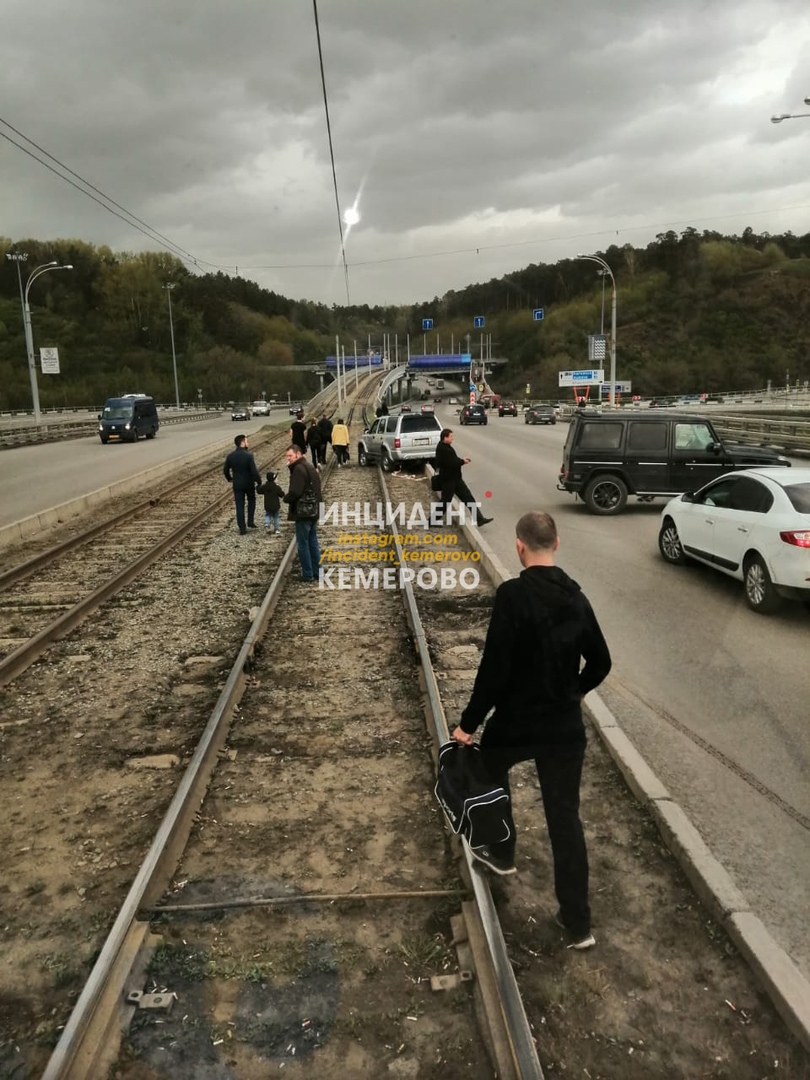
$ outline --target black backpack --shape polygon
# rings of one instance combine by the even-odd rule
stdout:
[[[472,847],[488,846],[511,839],[509,795],[505,789],[485,768],[480,748],[476,745],[469,746],[453,740],[440,746],[438,776],[434,791],[453,832],[464,836]]]

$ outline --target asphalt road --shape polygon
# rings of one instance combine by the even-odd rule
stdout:
[[[288,411],[280,409],[268,418],[257,418],[245,423],[231,421],[229,412],[201,422],[164,425],[153,440],[140,439],[137,443],[102,444],[97,435],[72,440],[0,451],[0,528],[75,498],[210,445],[213,449],[222,448],[223,457],[233,446],[233,437],[241,431],[251,434],[266,424],[289,423]]]
[[[562,538],[558,562],[583,587],[598,614],[614,658],[614,669],[600,693],[622,726],[740,887],[776,940],[810,978],[810,614],[800,604],[791,604],[774,617],[757,616],[744,605],[742,585],[706,568],[668,566],[658,554],[657,535],[664,498],[647,505],[630,498],[627,511],[615,519],[593,516],[579,500],[555,487],[568,425],[526,426],[522,419],[491,414],[488,426],[458,426],[456,412],[440,406],[437,415],[455,431],[455,450],[472,459],[464,474],[469,486],[495,520],[481,533],[511,571],[520,572],[514,548],[514,522],[527,509],[545,509],[555,517]]]
[[[491,416],[488,427],[459,427],[456,408],[437,406],[438,417],[456,431],[455,449],[473,460],[465,470],[467,482],[495,520],[482,535],[511,571],[520,571],[514,548],[514,521],[529,508],[546,509],[555,516],[562,537],[558,563],[582,585],[597,612],[614,656],[614,669],[600,693],[625,730],[745,894],[775,939],[810,978],[810,786],[810,617],[801,605],[787,605],[782,613],[767,618],[748,611],[739,584],[701,567],[668,567],[658,554],[656,541],[663,499],[644,506],[631,499],[623,516],[605,519],[588,514],[583,504],[555,487],[567,425],[527,427],[521,418]],[[154,441],[103,446],[96,437],[3,452],[0,456],[0,527],[206,445],[226,453],[237,430],[256,431],[266,422],[263,417],[238,426],[225,415],[218,419],[163,428]],[[280,411],[270,419],[287,423],[289,418]]]

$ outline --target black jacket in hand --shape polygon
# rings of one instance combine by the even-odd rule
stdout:
[[[532,566],[498,587],[482,658],[470,700],[459,721],[462,729],[472,734],[494,707],[495,711],[487,722],[481,742],[482,747],[521,749],[527,757],[537,756],[531,750],[542,745],[581,742],[585,738],[580,699],[603,681],[612,666],[609,651],[591,606],[576,582],[555,566]]]

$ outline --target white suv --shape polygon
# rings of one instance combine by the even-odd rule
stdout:
[[[250,408],[253,416],[270,416],[270,406],[265,400],[258,400],[253,402]]]
[[[434,458],[443,426],[434,414],[410,413],[400,414],[375,419],[358,441],[358,464],[365,465],[379,463],[384,471],[389,472],[403,462],[414,462],[427,461]]]

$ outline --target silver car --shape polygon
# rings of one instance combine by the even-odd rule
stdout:
[[[358,441],[358,461],[360,465],[379,464],[385,472],[389,472],[402,463],[427,461],[434,458],[443,426],[434,414],[410,413],[400,414],[375,419]]]

